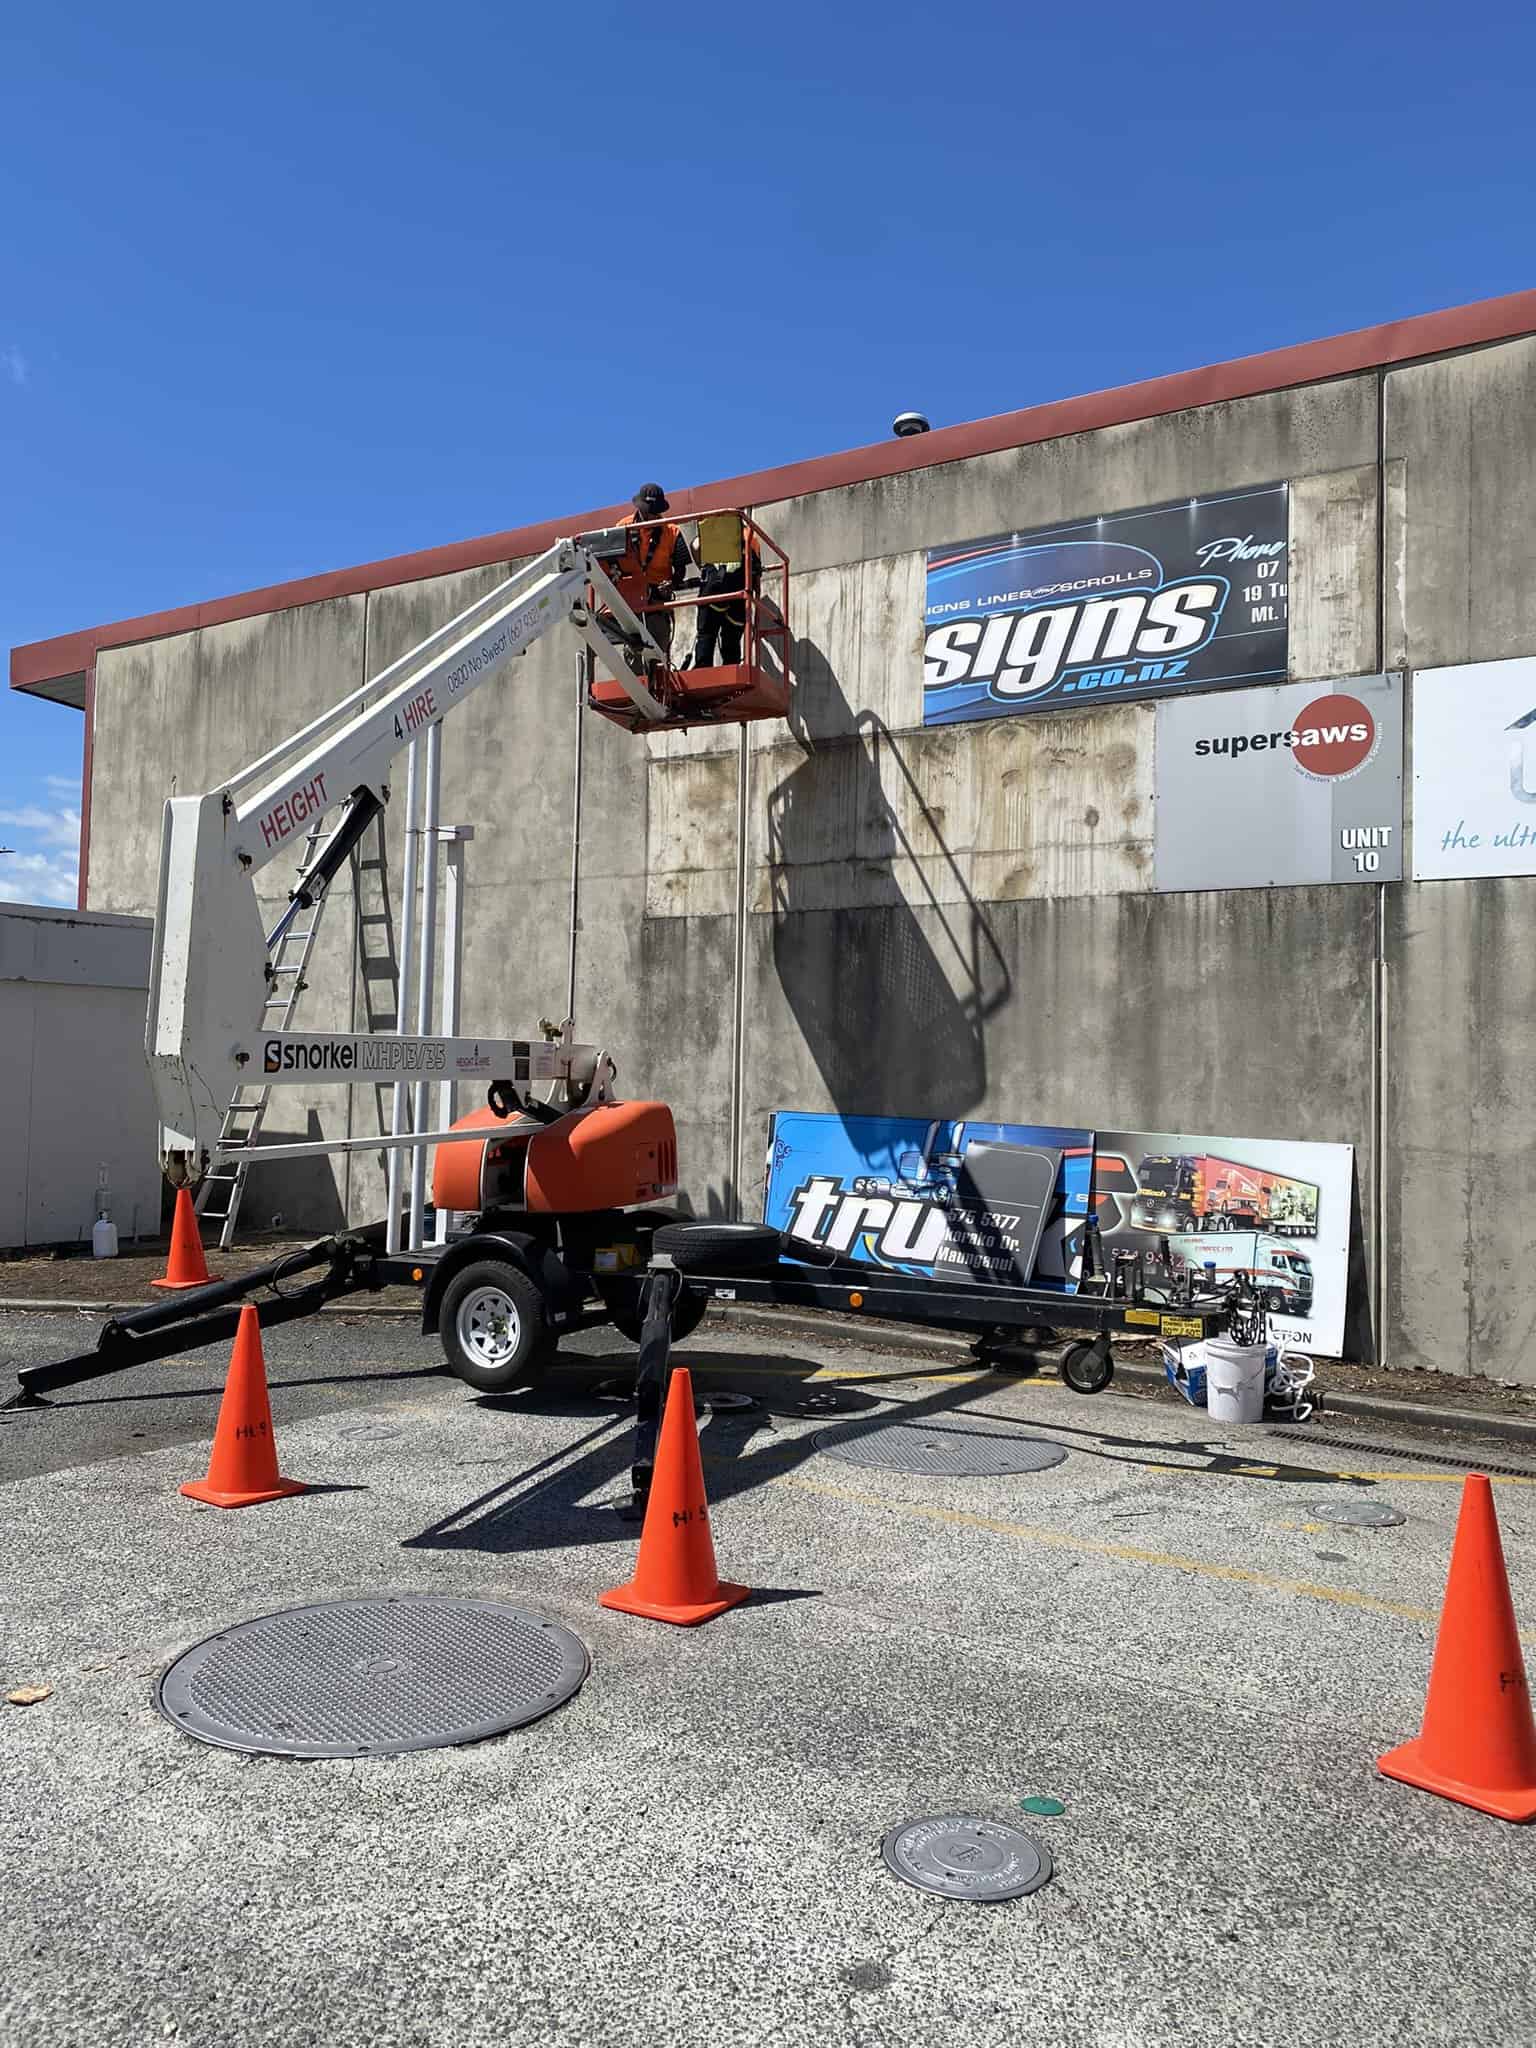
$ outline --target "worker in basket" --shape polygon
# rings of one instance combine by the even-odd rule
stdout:
[[[669,659],[675,614],[668,610],[651,608],[665,606],[677,586],[694,566],[688,544],[680,529],[665,519],[670,505],[660,485],[645,482],[632,499],[634,509],[620,524],[632,528],[623,557],[605,566],[608,575],[632,609],[642,614],[647,628]]]
[[[746,593],[749,578],[754,598],[761,586],[761,556],[757,543],[738,512],[703,515],[698,521],[701,598],[695,647],[685,666],[696,669],[712,667],[717,660],[727,666],[740,663],[746,617]]]

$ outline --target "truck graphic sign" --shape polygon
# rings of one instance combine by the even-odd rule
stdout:
[[[1092,1135],[1089,1131],[977,1121],[837,1116],[780,1112],[771,1125],[764,1217],[775,1227],[864,1263],[953,1281],[1071,1288],[1076,1241],[1089,1204],[1092,1173]]]
[[[1268,1312],[1270,1338],[1333,1356],[1343,1352],[1354,1162],[1351,1146],[939,1119],[778,1112],[770,1121],[763,1219],[775,1228],[862,1264],[955,1284],[1032,1285],[1077,1292],[1094,1222],[1103,1271],[1113,1271],[1118,1252],[1157,1254],[1164,1239],[1177,1266],[1212,1269],[1219,1283],[1246,1273]]]
[[[1205,1232],[1227,1229],[1271,1231],[1279,1235],[1316,1236],[1320,1190],[1315,1186],[1238,1162],[1202,1154],[1152,1154],[1143,1159],[1137,1171],[1137,1190],[1130,1219],[1136,1228],[1162,1233]]]
[[[1098,1131],[1095,1135],[1095,1202],[1106,1264],[1112,1267],[1117,1251],[1156,1255],[1164,1241],[1175,1261],[1224,1285],[1239,1273],[1246,1276],[1267,1309],[1269,1339],[1335,1357],[1343,1352],[1349,1294],[1349,1257],[1354,1171],[1353,1147],[1332,1144],[1163,1133]]]

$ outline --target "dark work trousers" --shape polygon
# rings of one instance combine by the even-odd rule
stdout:
[[[676,615],[671,609],[642,609],[641,615],[648,631],[661,648],[670,663]],[[648,604],[665,604],[665,592],[653,588],[648,595]]]
[[[720,665],[734,665],[740,662],[746,613],[744,595],[727,602],[705,602],[698,609],[697,637],[691,665],[697,669],[715,666],[717,644]],[[740,590],[743,586],[738,582],[735,587]]]

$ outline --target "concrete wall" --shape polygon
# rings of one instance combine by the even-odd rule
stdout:
[[[1536,1199],[1536,1158],[1530,1140],[1536,1034],[1536,949],[1530,944],[1536,877],[1404,884],[1385,891],[1387,984],[1384,1115],[1391,1151],[1382,1191],[1384,1345],[1393,1362],[1536,1384],[1536,1293],[1528,1224]],[[1411,669],[1536,652],[1536,586],[1531,539],[1536,517],[1536,339],[1400,371],[1386,379],[1385,446],[1400,475],[1387,496],[1388,634]]]
[[[1152,895],[1153,717],[1147,705],[921,729],[923,550],[931,545],[1283,479],[1292,483],[1291,668],[1298,680],[1536,651],[1536,597],[1526,563],[1536,491],[1536,342],[1522,341],[1395,371],[1351,377],[913,472],[757,508],[792,560],[795,703],[790,723],[638,740],[577,712],[571,643],[555,635],[447,727],[444,821],[473,823],[465,1017],[471,1028],[508,1032],[573,1007],[580,1033],[612,1048],[624,1092],[669,1098],[677,1113],[688,1196],[702,1213],[752,1209],[760,1182],[764,1120],[775,1107],[961,1114],[1347,1141],[1359,1148],[1364,1263],[1388,1361],[1536,1381],[1523,1341],[1536,1307],[1518,1237],[1530,1177],[1518,1110],[1534,1037],[1530,953],[1516,943],[1531,882]],[[170,778],[200,789],[377,669],[486,586],[482,571],[103,655],[98,671],[91,891],[108,907],[145,909],[152,894],[156,810]],[[381,1167],[372,1155],[279,1192],[307,1222],[379,1212]],[[321,1089],[303,1107],[314,1128],[362,1131],[379,1106]],[[360,971],[343,959],[307,1016],[363,1015]],[[401,809],[389,820],[391,912],[397,918]]]
[[[100,1169],[107,1169],[110,1213],[122,1238],[159,1231],[162,1205],[153,1096],[142,1054],[151,936],[148,920],[0,904],[0,1160],[0,1248],[88,1243],[96,1217]]]

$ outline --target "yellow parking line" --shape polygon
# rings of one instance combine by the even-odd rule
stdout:
[[[874,1385],[899,1384],[920,1379],[926,1384],[989,1382],[1003,1386],[987,1368],[975,1368],[962,1372],[927,1372],[918,1367],[909,1373],[884,1373],[874,1376],[867,1370],[819,1368],[808,1374],[798,1373],[791,1364],[779,1367],[742,1364],[730,1358],[718,1358],[706,1353],[692,1358],[674,1359],[673,1364],[695,1370],[719,1371],[729,1378],[741,1376],[763,1376],[805,1383],[812,1381],[855,1381]],[[555,1370],[582,1372],[601,1369],[602,1358],[573,1358],[558,1361]]]
[[[1360,1480],[1375,1482],[1461,1484],[1468,1472],[1479,1469],[1474,1463],[1453,1471],[1441,1473],[1410,1472],[1337,1468],[1306,1468],[1289,1464],[1286,1469],[1291,1473],[1314,1469],[1319,1481]],[[1252,1476],[1273,1479],[1281,1468],[1272,1465],[1225,1467],[1219,1476]],[[1509,1476],[1489,1475],[1491,1486],[1518,1487],[1536,1485],[1536,1476]],[[1150,1473],[1175,1473],[1206,1470],[1197,1464],[1175,1466],[1160,1462],[1144,1464],[1143,1469]]]
[[[832,1381],[861,1382],[871,1386],[904,1384],[919,1380],[926,1385],[968,1383],[988,1380],[991,1376],[988,1372],[884,1374],[875,1377],[865,1371],[819,1369],[811,1374],[800,1376],[774,1368],[723,1364],[715,1368],[707,1357],[691,1362],[695,1370],[718,1370],[728,1378],[740,1376],[762,1376],[795,1380],[802,1384]]]
[[[1479,1469],[1475,1463],[1452,1472],[1434,1473],[1383,1471],[1346,1471],[1338,1475],[1345,1478],[1389,1481],[1393,1483],[1424,1483],[1461,1484],[1468,1473]],[[1536,1485],[1536,1477],[1488,1475],[1490,1485],[1497,1487],[1519,1487]]]
[[[1439,1617],[1423,1607],[1379,1598],[1350,1588],[1324,1585],[1181,1555],[1076,1535],[1067,1531],[1022,1524],[946,1507],[884,1497],[809,1479],[797,1474],[784,1474],[772,1482],[848,1504],[874,1508],[944,1525],[1001,1535],[1028,1544],[1106,1558],[1286,1595],[1431,1626]],[[1536,1642],[1536,1633],[1522,1632],[1521,1641]]]

